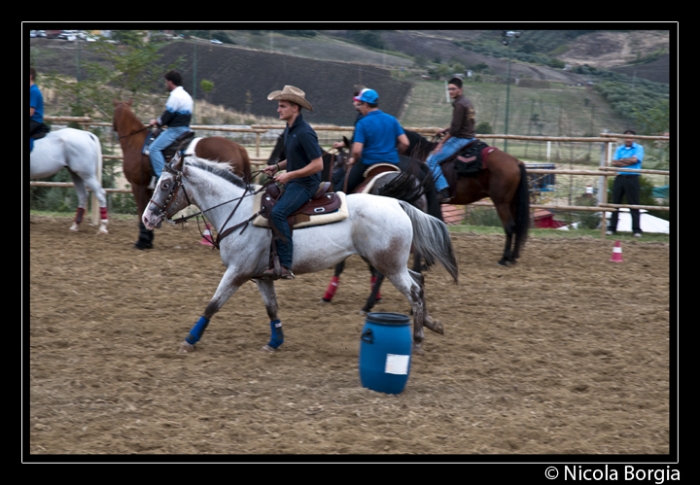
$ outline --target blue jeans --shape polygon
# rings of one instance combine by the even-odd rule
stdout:
[[[287,217],[311,199],[318,189],[318,183],[312,188],[306,187],[297,183],[290,183],[285,186],[285,191],[272,209],[270,219],[271,222],[284,237],[286,241],[276,238],[278,256],[280,264],[290,270],[292,269],[293,246],[290,227],[287,221]]]
[[[438,192],[445,188],[449,187],[448,183],[441,170],[440,163],[448,158],[457,152],[471,141],[474,139],[472,138],[462,138],[450,137],[443,145],[441,151],[437,153],[431,153],[426,162],[430,168],[435,182],[436,189]]]
[[[165,159],[162,151],[175,141],[176,138],[191,129],[187,126],[179,126],[166,129],[153,141],[149,147],[150,158],[154,173],[154,174],[158,179],[160,177],[165,163]]]

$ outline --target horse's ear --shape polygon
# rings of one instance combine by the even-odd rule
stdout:
[[[182,169],[184,161],[184,157],[178,153],[172,158],[172,159],[170,163],[171,167],[175,170],[180,171],[182,171]]]
[[[127,105],[132,106],[133,100],[133,98],[129,98],[129,99],[126,103]]]

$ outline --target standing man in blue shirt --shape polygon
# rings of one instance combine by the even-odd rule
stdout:
[[[149,126],[159,126],[167,125],[168,129],[164,130],[150,145],[150,158],[154,173],[148,189],[154,189],[157,181],[160,177],[165,163],[165,159],[162,151],[175,141],[181,135],[189,131],[193,109],[193,101],[191,97],[182,86],[182,77],[180,73],[175,71],[169,71],[164,75],[166,88],[170,93],[165,109],[159,118],[150,120]]]
[[[356,125],[351,154],[347,164],[353,166],[346,175],[347,181],[346,193],[351,193],[364,180],[364,173],[369,166],[379,163],[386,163],[399,164],[399,153],[405,151],[409,145],[409,141],[403,129],[396,118],[378,109],[379,97],[377,92],[372,89],[364,89],[354,98],[357,103],[357,109],[362,115]],[[336,192],[344,188],[336,186]]]
[[[633,172],[619,172],[614,180],[612,192],[613,204],[621,204],[623,196],[626,196],[627,204],[632,205],[640,205],[640,174]],[[644,153],[644,147],[634,142],[633,138],[627,137],[622,145],[617,148],[613,157],[612,166],[621,167],[628,169],[641,169]],[[630,209],[633,237],[641,237],[642,233],[640,225],[640,214],[639,209]],[[618,211],[612,212],[606,234],[613,235],[616,233],[618,222]],[[627,129],[623,134],[636,135],[635,130]]]
[[[279,101],[277,110],[280,120],[285,121],[287,125],[283,134],[286,159],[276,164],[267,166],[263,171],[267,176],[273,176],[276,182],[284,185],[284,191],[272,209],[270,216],[270,222],[283,237],[275,240],[282,274],[276,274],[272,268],[263,272],[263,278],[274,279],[294,279],[292,270],[293,250],[292,236],[287,217],[311,199],[318,189],[321,181],[321,173],[323,169],[322,150],[318,142],[317,134],[304,119],[301,112],[302,108],[313,111],[312,105],[305,98],[305,91],[287,84],[283,89],[271,92],[266,99]],[[284,169],[285,173],[277,173]]]
[[[44,107],[43,96],[39,88],[35,83],[36,76],[36,72],[34,68],[30,66],[30,88],[29,92],[30,116],[30,126],[29,130],[30,140],[30,152],[33,147],[33,141],[31,137],[34,133],[38,131],[43,124]]]

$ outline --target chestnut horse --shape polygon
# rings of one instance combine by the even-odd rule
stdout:
[[[136,202],[139,221],[139,238],[133,246],[138,249],[149,249],[153,247],[153,231],[146,228],[142,221],[142,215],[154,191],[148,189],[152,174],[152,169],[149,156],[142,153],[146,137],[149,132],[148,127],[141,122],[131,109],[132,100],[122,101],[114,100],[113,130],[118,134],[123,154],[123,173],[130,185]],[[202,158],[222,162],[228,162],[236,173],[248,182],[250,175],[250,158],[244,147],[219,135],[200,139],[195,148],[195,154]],[[166,163],[170,160],[166,156]]]

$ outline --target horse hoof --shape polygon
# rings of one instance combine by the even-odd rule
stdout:
[[[75,223],[68,229],[73,232],[78,232],[79,230],[79,226]]]
[[[321,298],[318,303],[323,304],[327,304],[331,303],[331,300],[326,300],[328,299]]]
[[[277,351],[278,350],[266,344],[261,349],[262,351],[270,353],[273,353]]]
[[[359,311],[359,315],[364,316],[366,316],[368,312],[362,309]]]
[[[422,346],[422,343],[415,343],[413,344],[412,353],[415,355],[423,355],[424,353]]]
[[[183,354],[190,353],[195,351],[195,346],[186,341],[183,341],[178,351],[178,353]]]
[[[153,248],[153,244],[151,243],[147,243],[142,241],[138,241],[134,244],[134,248],[141,250],[147,249],[151,249]]]
[[[439,334],[444,335],[444,329],[443,325],[439,320],[435,320],[430,317],[426,317],[424,320],[424,325],[428,328],[434,332]]]

